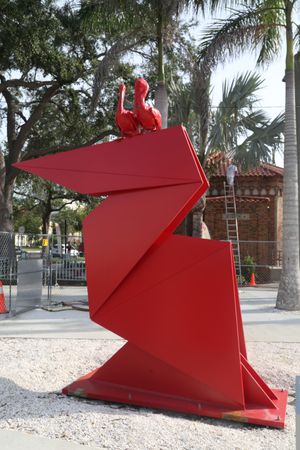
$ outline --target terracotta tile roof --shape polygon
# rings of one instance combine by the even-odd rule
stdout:
[[[251,203],[266,202],[270,202],[270,198],[269,197],[255,196],[236,196],[235,198],[237,203]],[[209,202],[220,202],[218,203],[224,202],[224,196],[210,196],[205,199]]]
[[[283,176],[284,169],[275,165],[263,162],[261,162],[259,166],[248,170],[243,172],[238,167],[238,172],[237,176],[244,176],[242,177],[251,176],[268,176],[268,177],[272,176],[279,175]],[[220,151],[210,156],[207,165],[209,170],[213,171],[211,177],[226,177],[226,170],[229,164],[228,159],[224,159],[224,153]]]

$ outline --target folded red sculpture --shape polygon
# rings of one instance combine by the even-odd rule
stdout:
[[[269,388],[250,365],[247,359],[231,245],[226,242],[205,240],[173,235],[173,231],[207,188],[208,184],[184,127],[179,126],[170,129],[75,150],[20,163],[17,167],[82,193],[97,195],[108,194],[108,198],[97,207],[84,221],[84,233],[90,313],[91,319],[129,341],[111,359],[98,369],[71,384],[62,391],[66,394],[164,409],[277,427],[284,427],[287,392]]]

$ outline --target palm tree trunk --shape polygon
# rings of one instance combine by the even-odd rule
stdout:
[[[155,92],[155,104],[156,108],[160,111],[162,118],[162,128],[167,128],[168,124],[168,96],[166,87],[165,83],[164,66],[164,56],[163,33],[163,29],[164,25],[162,11],[162,7],[160,7],[158,11],[157,24],[157,38],[158,60],[158,81],[157,86]]]
[[[286,4],[286,43],[287,47],[286,68],[285,80],[286,86],[285,130],[284,159],[283,205],[283,262],[282,273],[277,298],[276,307],[280,309],[293,310],[300,310],[300,287],[299,254],[298,199],[297,149],[296,134],[295,90],[294,70],[293,41],[291,16],[292,8],[292,2],[288,1]]]
[[[295,93],[296,115],[296,127],[297,145],[298,165],[297,163],[298,169],[298,202],[300,199],[300,182],[299,184],[300,176],[300,159],[299,155],[300,149],[300,51],[294,57],[295,88]],[[299,225],[300,228],[300,204],[298,205]],[[299,249],[299,259],[300,257],[300,247]],[[300,229],[299,230],[299,240],[300,238]]]
[[[194,207],[192,211],[193,227],[192,231],[192,235],[193,237],[202,238],[202,233],[203,217],[203,213],[205,209],[206,205],[206,192],[198,201]]]

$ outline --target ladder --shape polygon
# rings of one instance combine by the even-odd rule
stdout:
[[[224,182],[225,213],[227,234],[227,240],[232,242],[233,255],[234,259],[236,274],[238,285],[242,285],[241,261],[240,254],[239,236],[238,229],[238,225],[236,207],[236,203],[234,186],[231,186]]]

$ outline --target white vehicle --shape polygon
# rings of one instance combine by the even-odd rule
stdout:
[[[59,245],[57,244],[52,246],[51,253],[53,257],[74,256],[72,257],[75,257],[79,255],[79,251],[78,250],[71,247],[69,251],[68,247],[67,245],[67,250],[65,244],[63,244]]]

